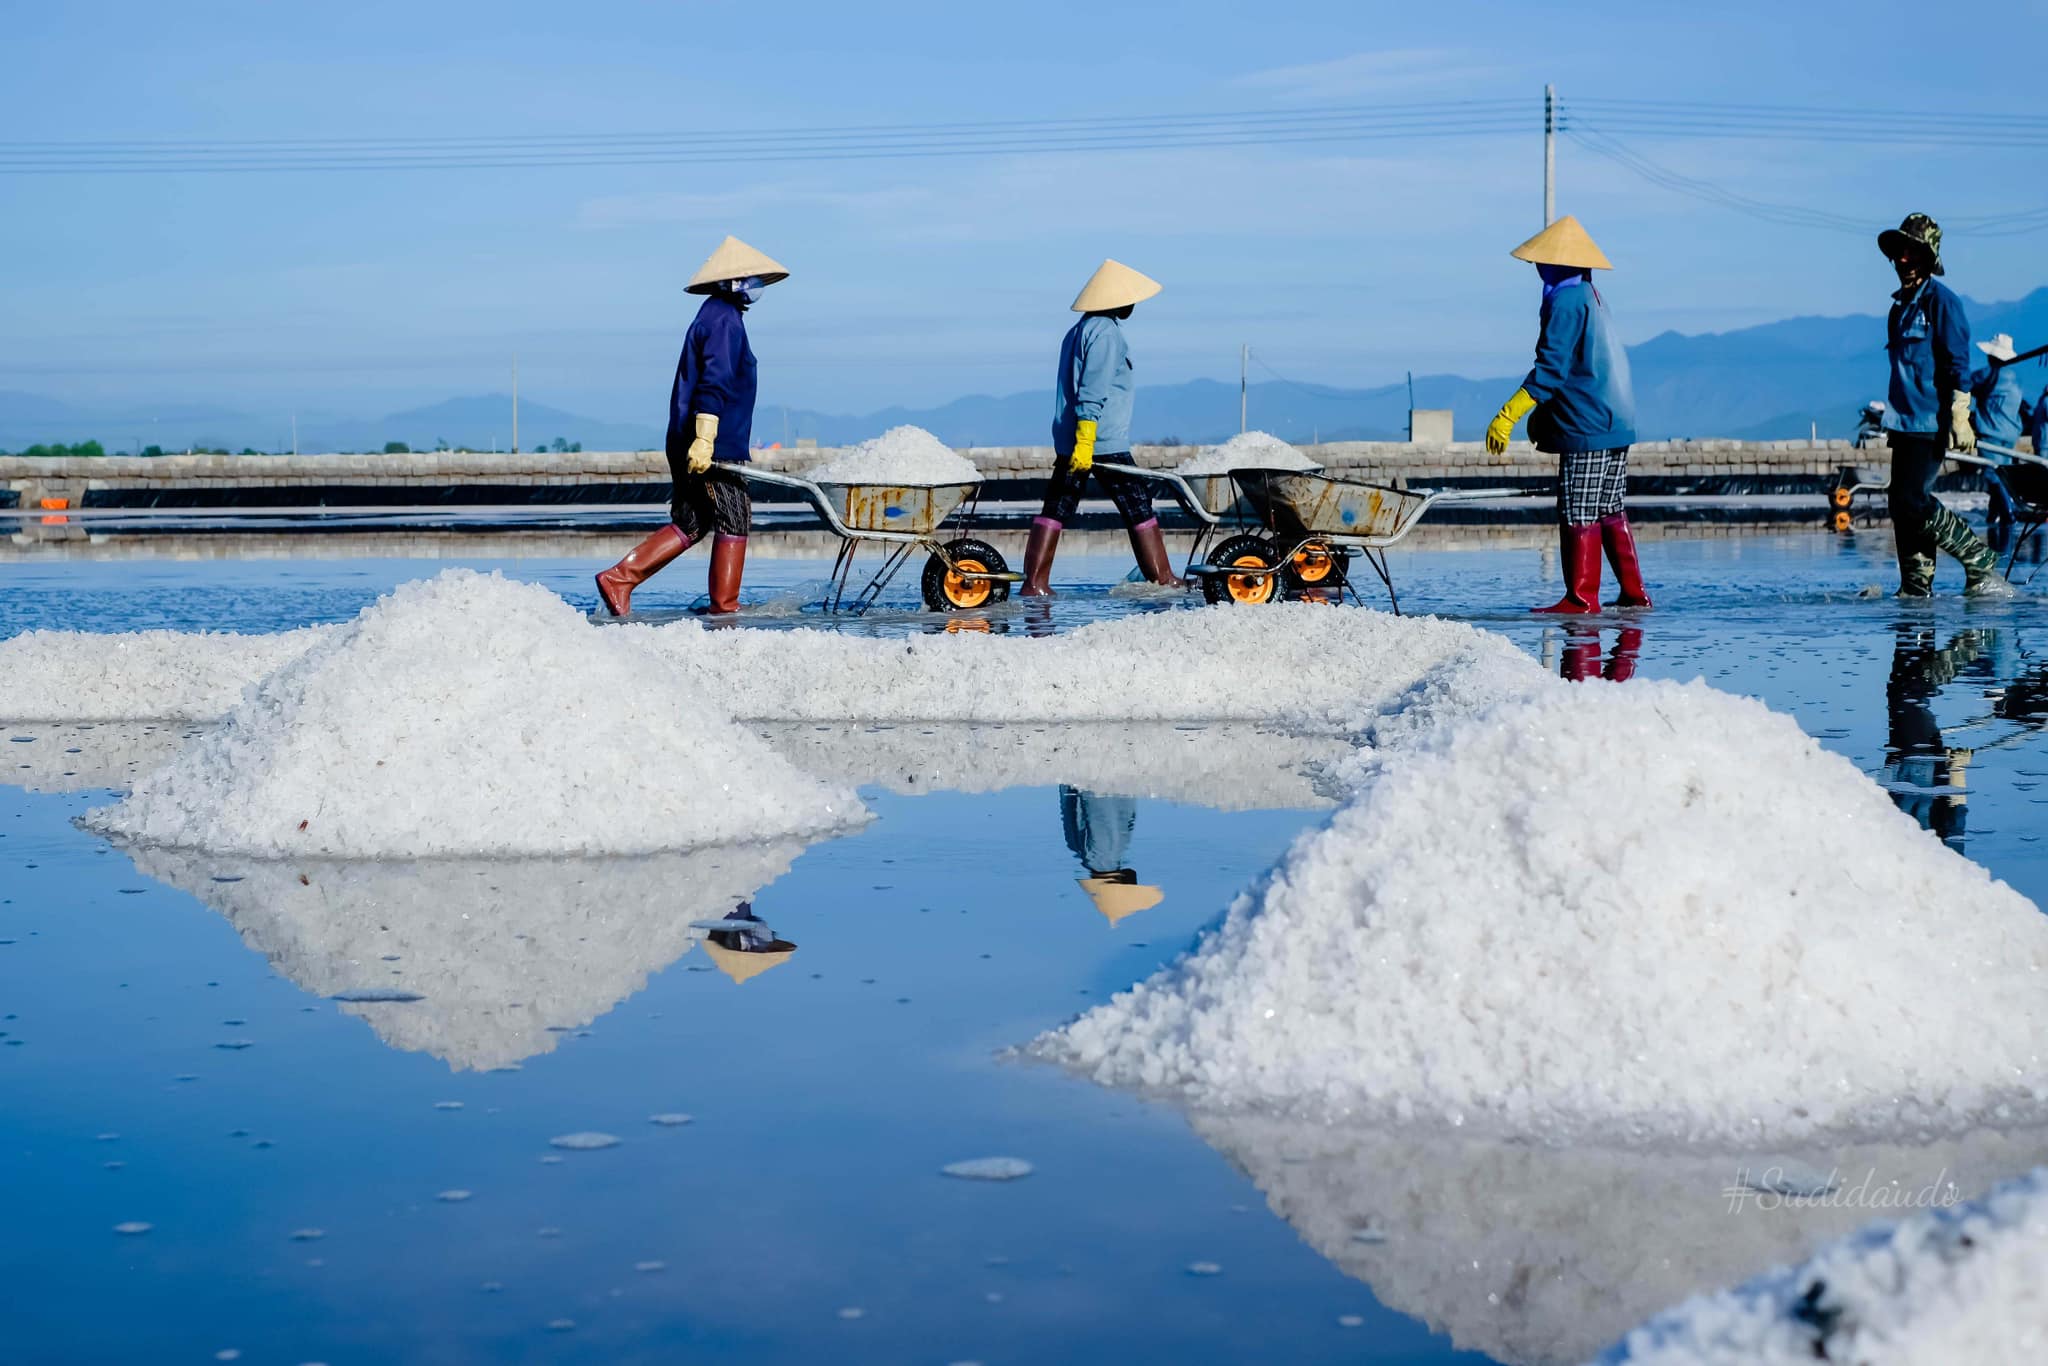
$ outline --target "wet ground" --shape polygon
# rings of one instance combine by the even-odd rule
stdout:
[[[895,776],[918,728],[769,728],[798,761],[858,777],[879,819],[854,836],[802,847],[565,864],[264,864],[111,850],[70,821],[177,741],[177,727],[1,728],[0,933],[0,1344],[7,1361],[275,1361],[1571,1361],[1682,1294],[1746,1276],[1868,1218],[1856,1209],[1730,1210],[1731,1182],[1819,1190],[1830,1167],[1974,1192],[2048,1155],[2048,1139],[2021,1133],[1796,1155],[1559,1153],[1414,1134],[1352,1134],[1178,1113],[1000,1055],[1166,961],[1327,809],[1310,777],[1326,744],[1243,728],[1105,732],[1094,741],[1146,754],[1203,744],[1244,756],[1234,774],[1161,779],[1164,797],[1130,802],[1067,790],[1031,727],[995,741],[1030,785],[924,794]],[[1695,677],[1762,697],[1880,780],[1929,829],[2038,901],[2048,898],[2048,617],[2042,602],[1895,604],[1887,540],[1792,534],[1657,544],[1649,556],[1657,610],[1563,627],[1520,610],[1556,586],[1533,552],[1418,552],[1393,557],[1404,609],[1468,617],[1573,676]],[[448,562],[341,560],[247,563],[29,561],[1,569],[0,638],[31,627],[267,630],[347,617],[384,590]],[[1033,633],[1187,601],[1112,584],[1129,561],[1069,556],[1050,612],[1016,603],[981,615],[975,628]],[[757,626],[832,625],[803,607],[825,566],[757,555],[747,580]],[[588,599],[590,562],[489,560],[475,562]],[[1097,906],[1082,859],[1131,868],[1158,904]],[[908,574],[881,610],[842,630],[931,631]],[[681,612],[703,589],[699,560],[642,592],[650,614]],[[1021,1157],[1031,1174],[1005,1182],[945,1175],[949,1163]],[[727,948],[753,932],[797,946],[764,971]],[[761,924],[703,936],[743,900]],[[1599,774],[1578,797],[1598,821]]]

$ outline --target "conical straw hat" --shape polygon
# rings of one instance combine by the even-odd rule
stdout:
[[[1112,259],[1105,259],[1075,299],[1071,310],[1083,313],[1110,311],[1147,300],[1161,291],[1162,285],[1143,274]]]
[[[769,948],[753,952],[730,949],[706,939],[703,946],[715,965],[735,983],[741,983],[787,961],[796,948],[796,944],[778,940]]]
[[[758,276],[766,286],[788,278],[789,272],[776,261],[733,236],[727,236],[686,286],[687,293],[709,294],[717,284]]]
[[[1511,256],[1528,262],[1586,269],[1613,269],[1611,263],[1574,216],[1567,215],[1551,223],[1548,227],[1513,250]]]
[[[1090,896],[1099,912],[1114,926],[1124,918],[1157,905],[1163,900],[1163,890],[1156,886],[1128,883],[1109,878],[1092,877],[1079,880],[1079,884]]]

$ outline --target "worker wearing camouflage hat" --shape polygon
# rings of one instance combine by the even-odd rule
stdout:
[[[1893,265],[1899,282],[1886,324],[1891,378],[1884,423],[1892,464],[1888,495],[1900,576],[1899,597],[1917,598],[1931,595],[1938,548],[1961,562],[1966,574],[1966,593],[1999,596],[2013,591],[1997,572],[1997,556],[1960,516],[1942,504],[1933,491],[1948,451],[1974,453],[1971,380],[1975,368],[1968,321],[1961,299],[1936,277],[1943,275],[1940,228],[1929,216],[1916,212],[1878,235],[1879,248]]]

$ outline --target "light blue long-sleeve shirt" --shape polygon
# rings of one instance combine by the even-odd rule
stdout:
[[[2022,431],[2024,395],[2015,366],[1992,367],[1987,364],[1976,376],[1972,387],[1975,431],[1979,438],[2007,448],[2016,447]]]
[[[1064,336],[1056,385],[1056,403],[1053,433],[1056,451],[1063,456],[1072,452],[1076,422],[1093,419],[1097,424],[1095,451],[1106,454],[1130,451],[1135,383],[1127,343],[1118,320],[1105,314],[1091,314],[1080,319]]]

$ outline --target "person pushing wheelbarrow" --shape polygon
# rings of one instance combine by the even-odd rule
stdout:
[[[1051,597],[1050,570],[1064,526],[1072,518],[1093,470],[1114,502],[1127,530],[1139,569],[1151,583],[1179,588],[1183,582],[1173,573],[1147,482],[1115,473],[1115,466],[1133,466],[1130,430],[1135,384],[1123,325],[1138,304],[1161,292],[1161,284],[1115,260],[1105,260],[1075,299],[1071,310],[1084,315],[1065,335],[1060,356],[1053,433],[1057,458],[1040,513],[1033,522],[1025,552],[1023,597]]]
[[[1486,429],[1485,445],[1493,455],[1505,452],[1516,423],[1529,416],[1529,435],[1539,451],[1559,457],[1558,508],[1565,595],[1554,605],[1532,609],[1544,613],[1598,613],[1603,545],[1621,591],[1612,605],[1637,609],[1652,606],[1642,579],[1631,527],[1623,508],[1629,448],[1635,440],[1635,407],[1627,356],[1590,272],[1613,266],[1573,215],[1566,215],[1512,251],[1513,257],[1535,264],[1544,284],[1534,368]]]
[[[728,235],[686,286],[686,292],[707,295],[686,336],[673,383],[665,445],[673,483],[671,522],[654,532],[612,567],[595,575],[601,602],[612,617],[628,614],[634,589],[708,534],[713,538],[708,580],[710,611],[722,614],[736,612],[751,520],[751,500],[745,480],[732,466],[748,463],[757,384],[757,363],[748,341],[743,315],[766,287],[789,277],[777,261]]]

